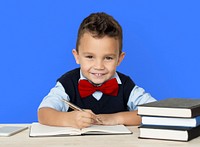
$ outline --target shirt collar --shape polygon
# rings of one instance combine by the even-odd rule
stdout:
[[[117,78],[116,79],[118,83],[118,84],[122,84],[120,79],[117,73],[116,71],[114,75],[111,79],[113,78]],[[78,80],[85,80],[86,79],[87,80],[86,76],[85,78],[84,75],[82,73],[81,69],[80,72],[80,79]]]

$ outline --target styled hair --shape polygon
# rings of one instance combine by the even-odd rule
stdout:
[[[89,33],[95,38],[102,38],[105,36],[112,37],[118,40],[119,42],[119,52],[121,55],[122,51],[122,41],[123,37],[122,33],[122,29],[119,23],[111,16],[103,12],[99,13],[93,13],[89,15],[89,16],[84,19],[80,25],[78,32],[78,35],[76,44],[76,48],[77,52],[80,44],[80,40],[84,33]]]

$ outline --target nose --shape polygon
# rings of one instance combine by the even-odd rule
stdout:
[[[94,65],[94,69],[101,70],[105,68],[104,64],[102,60],[96,60]]]

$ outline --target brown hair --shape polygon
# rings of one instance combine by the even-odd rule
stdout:
[[[122,29],[119,23],[111,16],[103,12],[99,13],[93,13],[89,15],[89,16],[84,19],[80,25],[78,32],[78,35],[76,45],[76,49],[78,53],[78,49],[80,42],[81,37],[87,32],[91,34],[92,34],[93,37],[97,38],[101,38],[105,36],[112,37],[119,40],[119,52],[121,55],[122,49]]]

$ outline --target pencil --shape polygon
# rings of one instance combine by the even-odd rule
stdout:
[[[64,99],[61,100],[70,106],[69,107],[73,109],[74,110],[80,111],[84,111],[84,110],[77,106],[68,101]]]
[[[69,105],[69,107],[73,109],[74,110],[80,111],[84,111],[84,109],[82,109],[79,107],[70,102],[65,99],[61,99],[62,101]],[[103,123],[101,119],[97,117],[96,120],[97,121],[101,123],[102,124]]]

